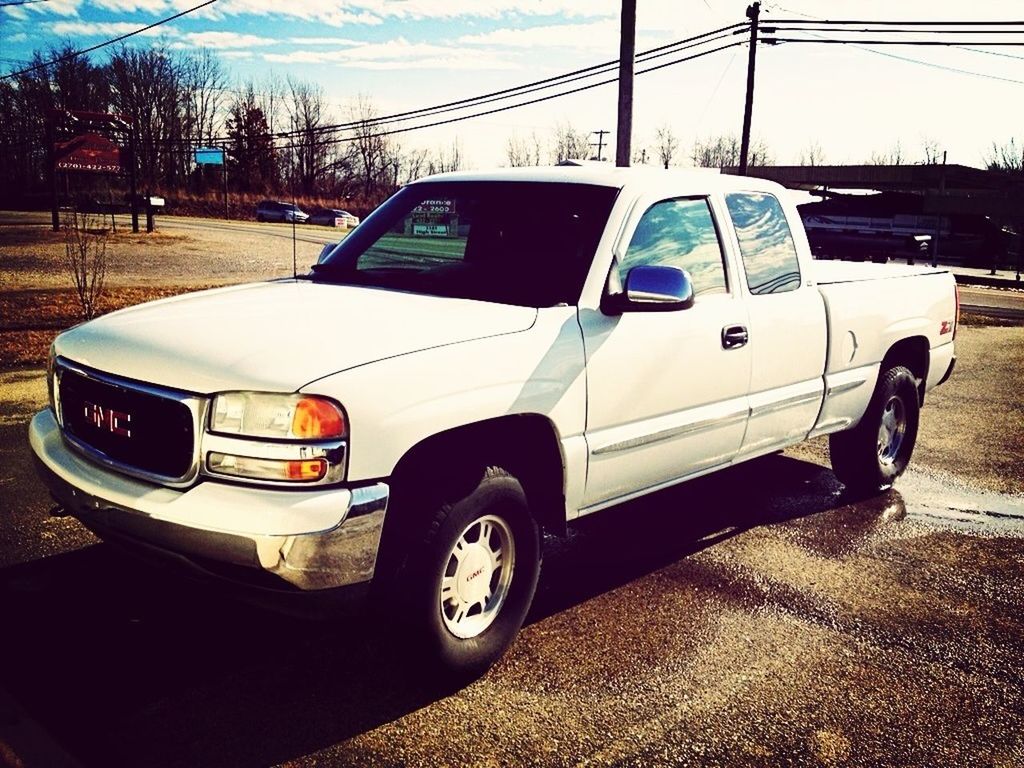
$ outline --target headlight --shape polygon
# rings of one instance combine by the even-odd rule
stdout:
[[[207,431],[203,438],[204,469],[208,474],[280,485],[300,483],[323,485],[338,483],[344,479],[347,449],[347,422],[342,407],[330,399],[311,395],[246,392],[229,392],[214,396]]]
[[[347,435],[347,425],[344,413],[339,405],[325,398],[296,394],[278,394],[247,392],[228,392],[214,397],[209,430],[214,433],[247,437],[313,441],[342,439]]]

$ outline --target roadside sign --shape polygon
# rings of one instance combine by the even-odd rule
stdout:
[[[80,171],[98,173],[122,173],[120,150],[111,140],[93,133],[85,133],[66,142],[59,142],[54,145],[54,165],[56,170],[65,171]]]
[[[224,165],[224,150],[220,148],[200,148],[195,150],[195,162],[199,165]]]

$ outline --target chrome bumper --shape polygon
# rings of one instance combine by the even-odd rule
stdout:
[[[40,476],[58,503],[98,534],[184,558],[200,569],[225,578],[225,569],[204,567],[204,563],[238,566],[270,574],[299,590],[322,590],[368,582],[373,577],[389,492],[385,483],[356,488],[325,488],[302,490],[278,490],[205,480],[187,489],[174,489],[126,477],[95,464],[67,448],[50,409],[36,414],[28,431]]]

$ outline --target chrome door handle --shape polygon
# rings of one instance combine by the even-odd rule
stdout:
[[[741,325],[731,325],[723,328],[721,334],[721,340],[723,349],[733,349],[741,347],[748,343],[749,337],[746,327]]]

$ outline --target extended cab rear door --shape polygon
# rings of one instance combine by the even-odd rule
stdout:
[[[749,335],[752,360],[750,391],[750,418],[739,456],[745,458],[774,450],[804,439],[815,423],[822,403],[828,330],[824,303],[820,293],[807,274],[810,254],[795,206],[785,204],[773,193],[752,190],[726,192],[724,196],[729,228],[737,246],[744,275],[741,281],[749,316]]]
[[[587,356],[587,439],[589,461],[582,513],[590,512],[643,491],[728,464],[740,448],[748,416],[747,392],[751,367],[751,351],[745,343],[725,343],[723,331],[747,327],[746,304],[740,296],[734,266],[724,239],[732,230],[722,231],[709,195],[648,195],[637,198],[614,247],[615,257],[608,280],[609,292],[617,292],[630,268],[644,264],[673,265],[690,272],[697,297],[691,308],[666,312],[638,311],[613,312],[586,310],[579,314]]]

